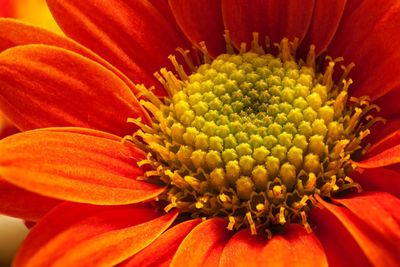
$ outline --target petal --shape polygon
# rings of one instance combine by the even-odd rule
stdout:
[[[214,219],[209,219],[201,223],[192,230],[186,237],[180,245],[174,257],[173,258],[170,266],[185,266],[189,265],[193,267],[200,266],[218,266],[219,261],[223,248],[228,241],[232,232],[226,229],[227,224],[226,220],[219,218],[212,218]]]
[[[380,141],[383,138],[400,129],[400,118],[396,119],[387,119],[386,122],[383,127],[381,123],[374,124],[370,130],[371,131],[371,135],[367,137],[368,142],[369,142],[373,144]]]
[[[131,266],[129,267],[135,266],[142,267],[149,266],[168,266],[172,259],[178,247],[182,241],[192,229],[198,225],[201,221],[199,218],[194,220],[186,221],[178,224],[164,233],[151,244],[147,247],[119,266]]]
[[[314,234],[308,234],[304,228],[299,225],[292,224],[285,228],[283,233],[272,238],[266,245],[262,251],[260,257],[260,261],[266,266],[299,266],[297,267],[306,266],[328,266],[327,258],[321,244],[320,243]]]
[[[310,45],[315,44],[315,52],[317,56],[324,52],[328,46],[332,39],[337,29],[343,13],[347,0],[315,0],[314,12],[312,18],[309,29],[303,42],[300,49],[306,52],[308,52]]]
[[[165,230],[169,227],[176,217],[177,213],[173,212],[161,217],[149,206],[142,205],[105,207],[69,203],[60,206],[54,210],[34,227],[24,242],[14,262],[14,266],[112,266],[131,256],[151,243]]]
[[[312,16],[314,4],[314,0],[276,0],[256,1],[250,2],[243,0],[223,0],[223,11],[225,26],[232,34],[232,39],[237,47],[242,42],[250,43],[252,36],[252,32],[260,32],[260,40],[264,40],[266,34],[268,35],[273,43],[279,42],[285,37],[292,41],[296,36],[301,41],[304,37],[309,26]]]
[[[400,23],[400,3],[396,0],[390,0],[380,3],[378,9],[375,0],[365,0],[358,3],[355,8],[352,6],[351,10],[345,12],[336,34],[330,46],[329,54],[335,57],[343,56],[347,62],[354,62],[356,66],[350,75],[355,82],[350,88],[352,95],[357,96],[367,95],[373,100],[384,95],[394,89],[400,87],[400,55],[398,45],[400,38],[398,31]]]
[[[224,29],[223,20],[222,22],[221,0],[199,0],[195,1],[177,0],[169,0],[169,3],[176,20],[181,29],[192,43],[194,45],[200,48],[199,43],[204,41],[211,56],[215,57],[222,53],[226,52],[225,42],[223,37]]]
[[[371,146],[367,151],[367,153],[362,157],[364,158],[368,158],[373,155],[383,152],[383,151],[395,146],[396,145],[400,144],[400,130],[397,130],[388,135],[376,143]]]
[[[178,46],[185,46],[185,42],[177,32],[158,10],[148,1],[144,1],[98,0],[77,1],[69,0],[48,0],[49,7],[63,31],[69,36],[93,50],[122,71],[135,83],[143,83],[147,86],[160,85],[151,75],[162,67],[171,66],[167,56],[173,53]],[[139,77],[136,73],[141,73],[143,69],[150,77]]]
[[[352,179],[356,182],[360,184],[365,191],[381,191],[390,193],[400,198],[400,172],[399,172],[385,168],[374,168],[372,169],[367,169],[363,170],[361,174],[356,172],[355,172],[350,175]]]
[[[26,220],[33,221],[37,221],[41,219],[44,215],[57,205],[61,203],[61,201],[41,196],[27,191],[13,185],[5,181],[0,180],[0,213],[10,216],[20,218]]]
[[[15,46],[31,44],[45,44],[62,48],[75,52],[95,61],[102,65],[113,72],[124,81],[135,94],[139,93],[132,81],[130,80],[116,68],[93,52],[73,40],[63,36],[58,35],[44,29],[15,20],[0,18],[0,51],[2,51]],[[135,75],[138,77],[147,76],[146,72],[140,73],[139,72]]]
[[[14,134],[18,132],[18,129],[3,115],[1,111],[0,112],[0,140],[10,135]]]
[[[14,6],[13,3],[15,1],[11,0],[0,0],[0,17],[10,17],[15,16]]]
[[[310,213],[310,219],[315,225],[313,232],[321,243],[328,259],[329,266],[334,267],[353,267],[355,266],[372,267],[360,247],[346,228],[335,216],[325,209],[313,208]]]
[[[92,130],[73,131],[58,129],[34,130],[14,135],[0,141],[0,177],[5,180],[21,188],[49,197],[77,202],[108,205],[135,203],[153,198],[163,191],[163,188],[135,180],[139,176],[143,175],[143,171],[137,165],[137,161],[145,158],[145,153],[134,147],[122,142],[120,138],[104,133]]]
[[[381,116],[385,118],[400,118],[400,110],[398,104],[398,99],[400,99],[400,87],[397,87],[397,88],[389,92],[376,100],[374,103],[379,106],[382,110],[379,114],[379,116]]]
[[[367,169],[370,168],[375,168],[382,167],[395,164],[400,162],[400,144],[397,145],[392,147],[388,149],[374,156],[360,162],[355,162],[356,166]]]
[[[22,130],[55,126],[73,126],[93,128],[121,135],[130,134],[136,129],[126,123],[127,117],[140,118],[146,118],[145,112],[124,82],[113,73],[97,63],[67,50],[51,46],[41,45],[26,45],[8,49],[0,54],[0,109]]]
[[[267,242],[266,238],[259,235],[251,235],[251,232],[247,229],[240,231],[231,238],[223,250],[219,264],[220,267],[241,266],[256,267],[265,265],[260,260],[261,253]]]
[[[367,192],[369,193],[359,194],[354,197],[347,199],[336,199],[335,202],[344,205],[345,207],[334,205],[324,201],[319,197],[317,197],[318,201],[332,214],[338,219],[349,232],[360,247],[373,266],[398,266],[400,249],[398,245],[400,241],[400,217],[396,208],[400,205],[400,200],[386,193],[377,193]]]

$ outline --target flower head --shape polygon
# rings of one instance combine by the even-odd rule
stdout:
[[[354,2],[290,1],[162,1],[67,1],[47,0],[51,11],[68,37],[61,37],[41,29],[12,20],[0,19],[0,47],[0,108],[23,132],[0,141],[1,212],[36,222],[16,258],[15,266],[140,265],[240,266],[244,265],[317,266],[354,264],[395,266],[398,261],[400,236],[398,164],[400,156],[398,111],[395,102],[398,91],[398,69],[398,53],[393,43],[384,41],[386,37],[400,38],[395,26],[399,17],[396,1],[386,1],[379,9],[373,8],[373,1],[365,1],[356,7]],[[372,27],[374,35],[364,29]]]

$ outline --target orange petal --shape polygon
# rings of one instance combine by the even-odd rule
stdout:
[[[0,17],[11,17],[15,16],[15,12],[13,2],[15,1],[11,0],[0,0]]]
[[[214,57],[226,52],[225,42],[223,37],[224,31],[224,27],[222,19],[221,0],[199,0],[195,1],[177,0],[169,0],[170,6],[177,22],[180,27],[192,44],[200,48],[199,43],[204,41],[210,54]]]
[[[399,118],[387,119],[383,127],[382,124],[378,123],[373,125],[370,129],[371,133],[368,137],[367,135],[366,141],[372,144],[378,142],[382,139],[394,132],[400,129],[400,116]]]
[[[315,51],[316,55],[319,55],[326,50],[332,39],[335,34],[343,13],[347,0],[315,0],[315,4],[312,19],[307,33],[305,38],[301,45],[300,50],[304,51],[303,54],[307,55],[310,45],[315,44]]]
[[[151,244],[147,247],[119,266],[129,267],[138,266],[138,267],[153,266],[168,266],[172,259],[178,247],[182,241],[193,228],[201,222],[200,218],[194,220],[186,221],[175,226],[164,233]]]
[[[337,218],[325,209],[315,208],[311,210],[310,217],[311,220],[315,226],[313,232],[321,243],[328,259],[329,266],[334,267],[353,267],[355,266],[372,267],[360,247],[349,232]]]
[[[163,188],[135,180],[139,176],[143,175],[143,171],[137,166],[137,161],[146,157],[143,151],[124,143],[116,135],[111,139],[109,134],[87,129],[83,130],[79,134],[77,130],[70,132],[67,128],[64,133],[61,129],[35,130],[17,134],[4,139],[0,141],[0,177],[9,182],[19,187],[45,196],[77,202],[109,205],[135,203],[153,198],[163,191]]]
[[[272,238],[265,246],[260,255],[260,261],[266,266],[310,266],[320,267],[321,266],[328,266],[328,264],[326,256],[322,246],[314,234],[308,234],[302,226],[293,224],[287,226],[283,233]]]
[[[161,217],[150,206],[140,205],[107,207],[68,203],[58,207],[45,217],[33,228],[24,242],[14,262],[14,267],[24,266],[111,266],[119,263],[150,244],[164,231],[169,227],[177,216],[177,212],[172,212]]]
[[[398,245],[400,242],[400,217],[398,213],[398,208],[400,205],[400,200],[386,193],[380,193],[368,192],[363,194],[359,194],[347,199],[337,199],[333,201],[345,206],[344,207],[328,203],[317,197],[318,201],[331,213],[337,218],[350,233],[361,248],[373,266],[397,266],[400,259],[400,248]]]
[[[27,191],[13,185],[5,181],[0,180],[0,213],[3,214],[14,217],[17,217],[26,220],[33,221],[37,221],[41,219],[44,215],[57,205],[61,203],[61,201],[41,196]]]
[[[219,264],[220,267],[243,266],[252,267],[256,267],[264,265],[260,260],[260,256],[264,247],[267,243],[267,239],[259,235],[251,235],[251,232],[247,229],[242,230],[233,236],[228,242],[223,250]]]
[[[126,123],[127,117],[140,118],[146,118],[145,113],[135,97],[123,81],[110,71],[97,63],[67,50],[51,46],[39,45],[27,45],[12,48],[0,53],[0,77],[1,81],[0,92],[0,108],[20,129],[25,130],[56,126],[74,126],[92,128],[114,133],[121,136],[132,133],[135,127]]]
[[[201,223],[192,230],[186,237],[180,245],[174,257],[173,258],[170,266],[189,266],[193,267],[202,266],[218,266],[219,261],[223,248],[228,241],[232,232],[226,229],[227,221],[220,218],[212,218],[214,219],[209,219]]]
[[[293,224],[286,227],[282,234],[274,235],[271,240],[267,240],[266,237],[258,236],[252,236],[248,230],[242,230],[231,238],[225,247],[220,260],[220,266],[283,266],[328,266],[327,259],[323,249],[316,237],[312,234],[308,234],[304,228],[298,225]]]
[[[362,156],[364,157],[362,158],[368,158],[372,156],[382,152],[396,145],[400,144],[400,130],[397,130],[384,137],[384,138],[379,141],[375,143],[368,149],[366,154]]]
[[[386,168],[374,168],[370,169],[363,169],[362,173],[354,172],[349,176],[356,182],[360,184],[365,191],[380,191],[387,192],[396,196],[400,198],[400,172]]]
[[[362,168],[375,168],[382,167],[395,164],[400,162],[400,144],[397,145],[392,147],[378,154],[363,161],[354,163],[359,167]]]
[[[170,66],[169,55],[174,53],[176,48],[186,44],[176,30],[151,3],[151,1],[132,1],[106,0],[100,1],[88,0],[84,1],[64,0],[48,0],[49,7],[60,26],[67,35],[88,47],[117,67],[136,83],[145,83],[146,87],[159,84],[153,76],[151,81],[138,79],[137,73],[139,68],[151,74],[163,67]]]
[[[112,65],[90,50],[81,45],[75,41],[67,37],[55,34],[47,30],[12,19],[8,19],[0,18],[0,51],[2,51],[15,46],[31,44],[45,44],[62,48],[75,52],[95,61],[102,65],[113,72],[124,81],[135,94],[139,93],[132,81],[128,78]],[[136,74],[137,79],[145,81],[154,78],[141,69]]]
[[[232,34],[232,39],[237,47],[242,42],[247,42],[249,47],[252,37],[252,32],[258,32],[260,35],[260,42],[263,43],[266,35],[270,38],[272,43],[279,42],[285,37],[293,40],[296,36],[301,41],[304,37],[308,28],[312,17],[314,5],[314,0],[273,0],[259,1],[233,0],[223,0],[222,3],[224,22],[226,27]]]
[[[351,77],[355,82],[350,88],[350,95],[358,97],[367,95],[373,100],[378,98],[395,89],[400,87],[400,54],[398,47],[400,40],[399,28],[400,22],[400,2],[397,0],[388,0],[380,2],[378,8],[376,0],[365,0],[363,1],[346,1],[348,2],[336,33],[329,47],[329,54],[334,57],[343,57],[347,63],[354,62],[356,66],[351,72]]]

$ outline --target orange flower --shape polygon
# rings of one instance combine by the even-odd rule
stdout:
[[[382,1],[377,9],[375,1],[229,1],[128,1],[110,0],[93,1],[47,0],[53,14],[68,38],[10,19],[0,19],[0,108],[23,132],[0,140],[0,212],[36,223],[15,259],[14,266],[156,266],[160,265],[185,266],[396,266],[400,259],[400,223],[399,208],[400,176],[399,110],[396,104],[399,96],[399,9],[397,0]],[[335,69],[343,57],[356,65],[348,79],[352,64],[343,67],[343,74]],[[386,124],[382,126],[378,116],[386,117]]]

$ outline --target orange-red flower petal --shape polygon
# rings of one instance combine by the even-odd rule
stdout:
[[[360,173],[355,172],[349,176],[356,182],[360,184],[364,190],[369,191],[378,191],[387,192],[396,196],[400,199],[400,172],[386,168],[374,168],[370,169],[365,169]]]
[[[279,267],[290,266],[298,267],[307,266],[313,266],[317,267],[328,266],[328,262],[323,249],[317,238],[312,234],[308,234],[304,228],[298,225],[292,224],[286,227],[283,233],[275,235],[269,241],[265,237],[257,236],[251,236],[250,231],[244,230],[232,237],[224,249],[221,257],[220,266],[226,267],[231,266],[275,266]]]
[[[61,36],[47,30],[12,19],[8,19],[0,18],[0,51],[19,45],[34,44],[45,44],[67,49],[82,55],[99,63],[113,72],[124,81],[135,94],[140,93],[133,83],[133,82],[112,65],[102,58],[87,48],[81,45],[75,41],[65,36]],[[143,74],[137,72],[137,77],[141,77]]]
[[[23,244],[14,262],[14,266],[111,266],[119,263],[147,246],[171,225],[178,212],[172,212],[161,217],[152,207],[143,205],[119,206],[107,207],[68,203],[58,207],[45,217],[33,228]]]
[[[226,52],[225,42],[223,37],[224,27],[222,19],[221,4],[221,0],[198,0],[194,1],[180,0],[169,0],[169,3],[176,20],[179,26],[193,45],[200,47],[199,43],[204,41],[210,54],[215,57],[222,53]]]
[[[380,153],[397,145],[400,144],[400,130],[397,130],[386,136],[379,141],[375,143],[368,149],[366,154],[362,157],[364,158],[368,158],[379,153]]]
[[[185,42],[158,10],[148,1],[132,1],[128,2],[117,0],[97,1],[89,0],[85,1],[53,0],[48,0],[49,7],[63,31],[69,36],[93,50],[122,71],[135,83],[143,83],[149,87],[160,83],[151,75],[162,67],[169,65],[168,55],[172,54],[178,46],[183,46]],[[164,94],[162,87],[158,85],[157,94]]]
[[[44,197],[34,193],[29,192],[13,185],[5,181],[0,179],[0,214],[3,214],[31,221],[37,221],[41,219],[44,215],[57,205],[61,203],[61,201],[55,199]]]
[[[201,222],[200,218],[194,220],[186,221],[178,224],[164,233],[151,244],[147,247],[119,266],[130,267],[142,267],[149,266],[147,267],[156,266],[168,266],[172,259],[178,247],[182,241],[191,230]]]
[[[315,225],[312,232],[315,234],[322,245],[326,254],[328,261],[330,267],[353,267],[355,266],[372,267],[361,248],[360,247],[346,228],[335,216],[326,209],[315,208],[310,211],[310,219]]]
[[[235,234],[229,241],[224,248],[220,259],[219,266],[222,267],[240,266],[255,267],[265,264],[261,262],[261,258],[260,256],[267,242],[266,238],[262,236],[258,235],[251,235],[250,229],[244,229]]]
[[[390,119],[387,119],[385,124],[379,123],[375,124],[370,128],[371,132],[371,135],[367,136],[367,141],[373,144],[380,141],[382,139],[394,132],[400,129],[400,117],[396,118]]]
[[[260,32],[260,42],[263,43],[266,35],[270,37],[272,43],[279,42],[285,37],[291,40],[296,37],[301,41],[304,37],[308,28],[313,14],[314,0],[276,0],[256,1],[250,2],[243,0],[222,0],[224,20],[226,28],[232,32],[232,38],[237,47],[243,40],[249,44],[252,38],[252,32]]]
[[[400,98],[400,87],[397,87],[397,88],[391,91],[379,98],[373,103],[377,104],[381,109],[381,112],[379,112],[379,116],[381,116],[384,118],[400,118],[400,110],[398,105],[398,101]]]
[[[227,224],[226,220],[219,218],[212,218],[201,223],[192,230],[186,237],[180,245],[171,263],[170,267],[187,266],[197,267],[204,266],[218,266],[219,260],[223,249],[231,236],[231,231],[226,229]]]
[[[355,163],[358,167],[363,168],[375,168],[382,167],[395,164],[400,163],[400,144],[398,144],[383,151],[367,159],[360,162]]]
[[[318,55],[325,51],[335,34],[342,16],[347,0],[315,0],[315,2],[312,19],[306,36],[302,42],[300,50],[306,55],[309,49],[310,45],[315,44],[315,51],[316,55]]]
[[[114,133],[122,136],[133,132],[135,127],[126,123],[127,117],[142,118],[146,120],[145,112],[125,83],[114,74],[96,62],[70,51],[52,46],[42,45],[27,45],[14,47],[2,52],[0,56],[0,108],[5,114],[10,119],[22,130],[56,126],[74,126],[92,128]]]
[[[33,130],[8,137],[0,141],[0,177],[5,180],[24,189],[49,197],[78,202],[109,205],[135,203],[153,198],[162,192],[163,188],[144,182],[135,180],[139,176],[143,175],[143,171],[137,166],[137,162],[146,157],[143,151],[124,143],[118,137],[92,130],[75,131],[64,131],[55,129],[49,130]]]
[[[350,76],[355,82],[350,88],[352,96],[360,96],[367,95],[373,100],[384,95],[392,90],[400,87],[400,54],[398,47],[400,40],[399,28],[400,22],[400,2],[396,0],[389,0],[380,2],[378,8],[376,0],[367,0],[363,1],[348,1],[353,3],[346,8],[336,34],[329,48],[329,54],[338,57],[344,56],[346,63],[354,62],[356,66],[352,71]]]
[[[335,202],[344,206],[335,205],[324,201],[319,197],[317,197],[318,201],[331,213],[338,219],[349,232],[360,247],[373,266],[397,266],[400,259],[400,248],[398,245],[400,242],[400,217],[397,210],[400,205],[400,200],[390,194],[381,192],[366,192],[347,199],[336,199]]]

